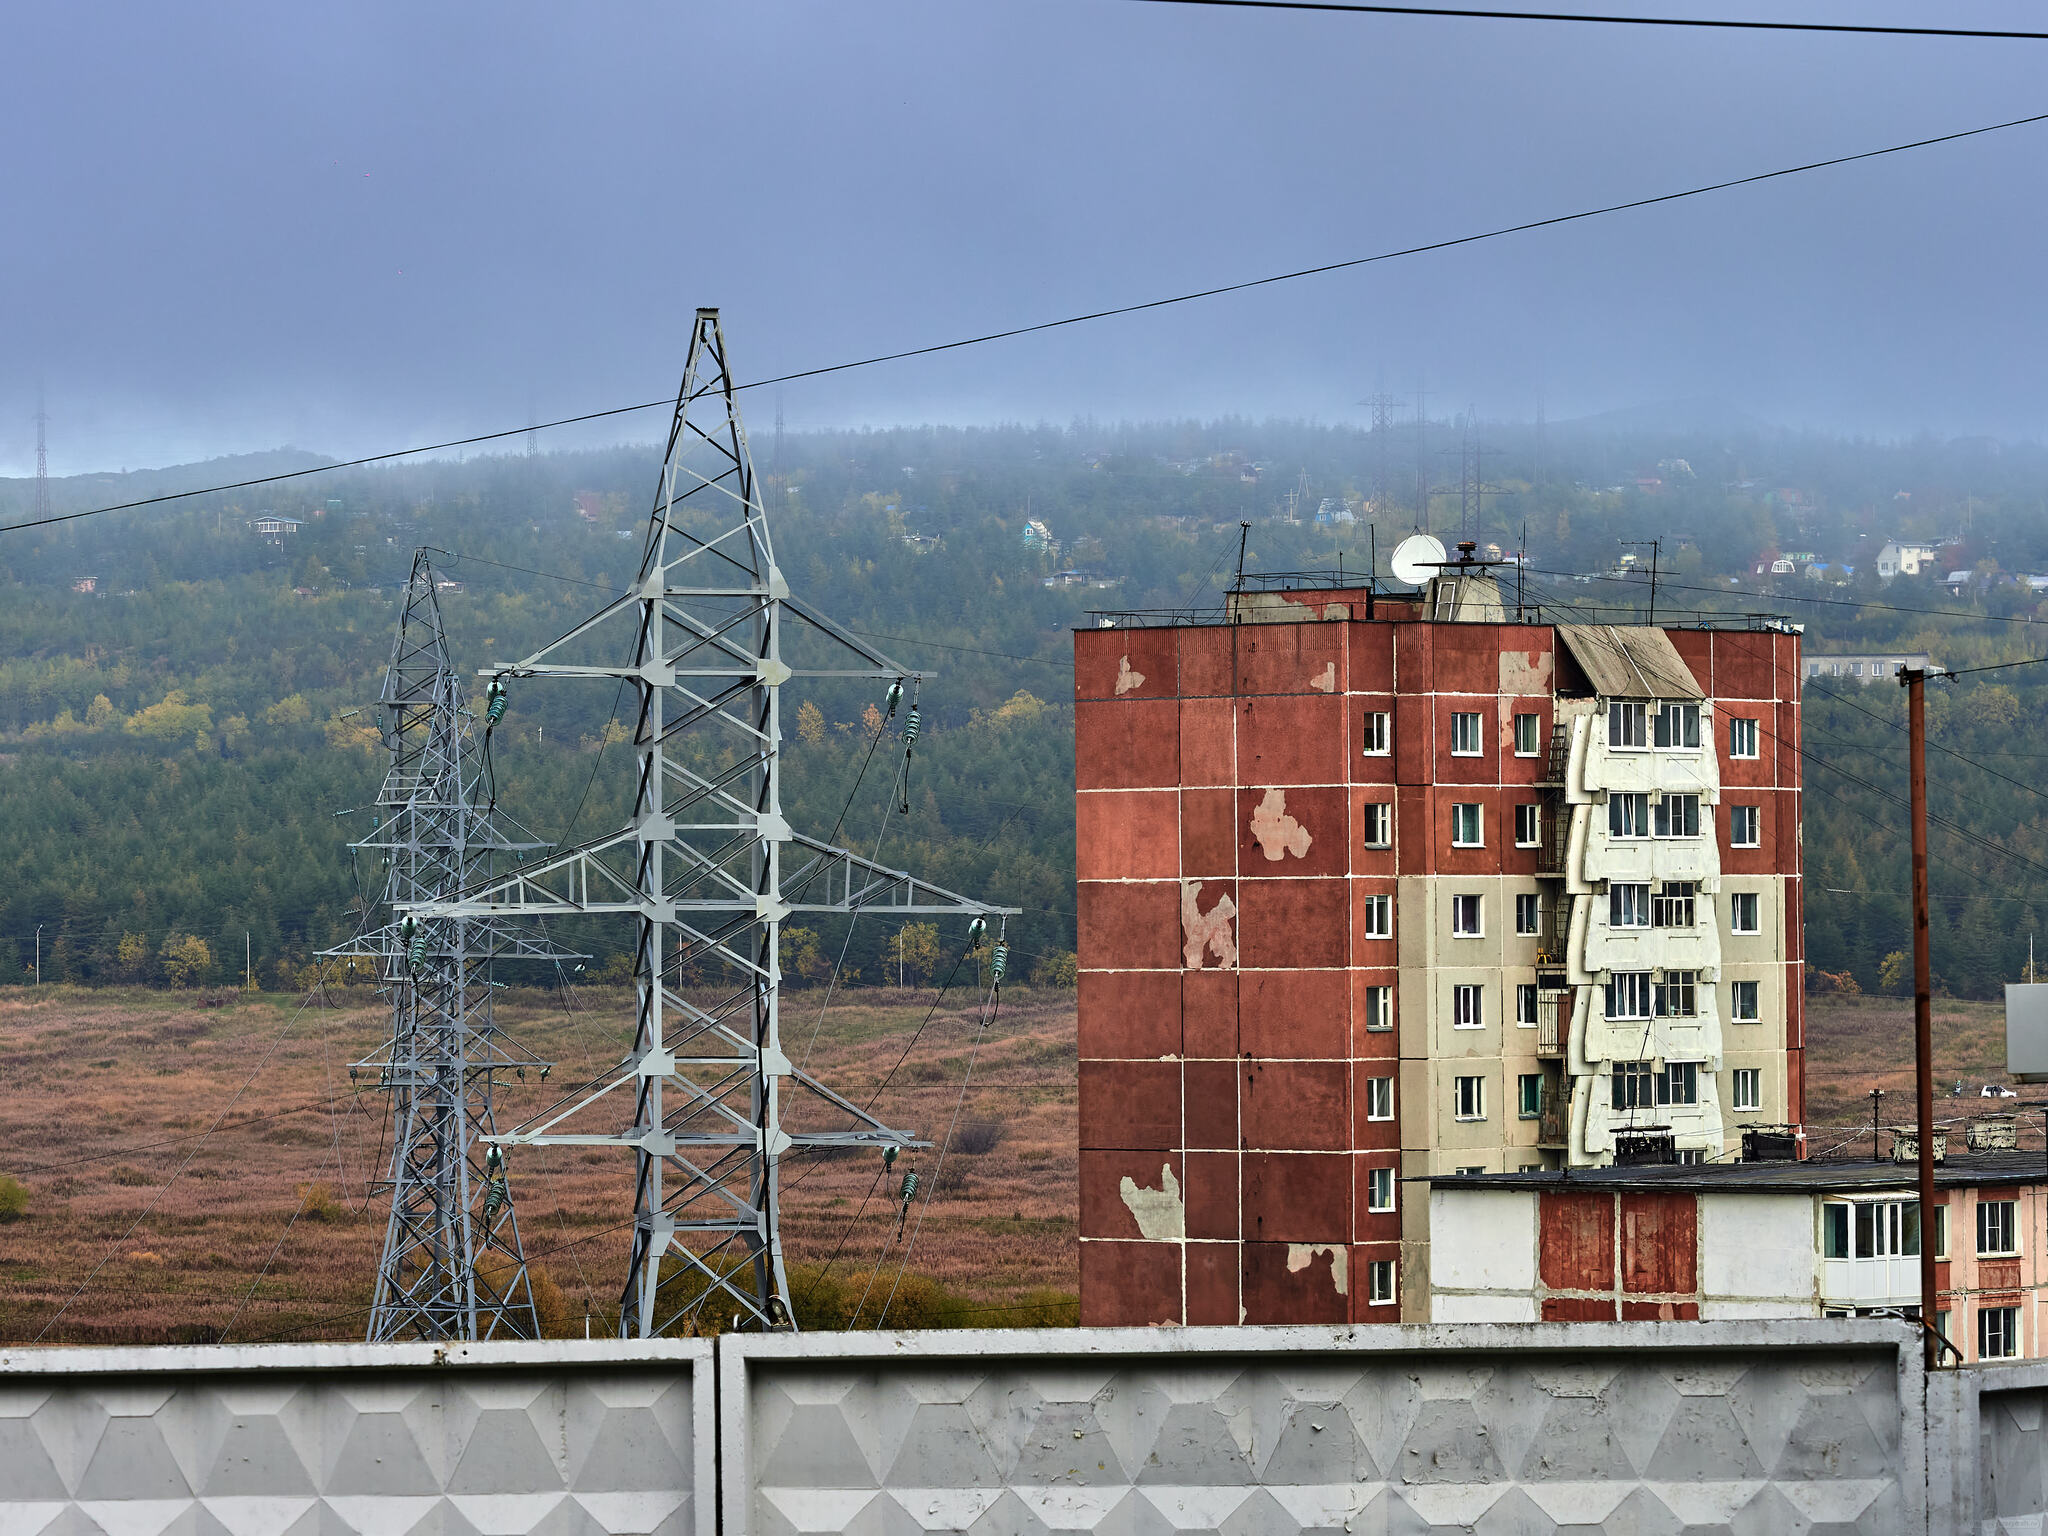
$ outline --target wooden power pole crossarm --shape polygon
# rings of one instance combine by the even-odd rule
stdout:
[[[1915,1071],[1919,1205],[1921,1213],[1920,1270],[1922,1341],[1928,1370],[1939,1368],[1942,1350],[1937,1329],[1937,1306],[1931,1022],[1931,989],[1924,694],[1926,671],[1911,668],[1901,673],[1901,683],[1908,690],[1915,1037]]]

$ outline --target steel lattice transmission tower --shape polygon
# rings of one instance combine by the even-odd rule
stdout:
[[[499,864],[542,845],[510,837],[483,798],[484,761],[446,642],[433,571],[423,551],[414,559],[380,707],[390,764],[375,804],[376,826],[354,849],[387,861],[380,925],[331,954],[373,962],[392,1009],[391,1034],[379,1052],[352,1067],[352,1076],[371,1071],[393,1096],[389,1218],[367,1335],[369,1340],[539,1337],[539,1328],[502,1156],[493,1145],[495,1089],[503,1075],[546,1077],[551,1067],[515,1046],[497,1029],[493,1012],[493,960],[505,958],[556,963],[569,956],[547,944],[544,932],[497,920],[412,914],[408,905],[446,898],[489,878]]]
[[[46,442],[47,413],[45,408],[43,387],[39,382],[36,418],[36,452],[34,516],[38,520],[46,519],[50,514]]]
[[[620,1318],[623,1337],[664,1334],[704,1305],[751,1328],[793,1327],[778,1219],[780,1164],[791,1151],[918,1144],[805,1073],[784,1052],[779,1022],[779,936],[784,920],[798,914],[992,914],[999,911],[792,831],[781,810],[781,685],[791,678],[904,680],[904,669],[792,597],[776,563],[716,309],[698,309],[641,563],[629,591],[541,652],[491,671],[494,678],[572,677],[620,680],[631,692],[635,788],[630,822],[621,830],[420,912],[472,918],[622,914],[637,926],[635,1046],[615,1074],[498,1140],[501,1144],[611,1146],[632,1150],[636,1164],[635,1229]]]

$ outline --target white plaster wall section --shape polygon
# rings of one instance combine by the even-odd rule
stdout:
[[[1477,1294],[1444,1294],[1433,1290],[1430,1299],[1430,1322],[1434,1324],[1479,1323],[1527,1324],[1539,1321],[1537,1300],[1533,1295]]]
[[[1122,1201],[1133,1217],[1143,1238],[1147,1240],[1179,1242],[1185,1240],[1185,1207],[1181,1189],[1169,1163],[1161,1163],[1161,1187],[1155,1190],[1139,1185],[1129,1174],[1122,1177],[1119,1190]]]
[[[1305,858],[1313,841],[1312,834],[1299,820],[1287,812],[1285,789],[1269,787],[1250,817],[1249,829],[1269,862],[1281,862],[1290,854],[1297,859]]]
[[[1145,675],[1131,668],[1127,652],[1119,660],[1118,675],[1115,684],[1115,693],[1120,696],[1142,687],[1146,680]]]
[[[1309,1269],[1318,1258],[1327,1258],[1332,1285],[1338,1295],[1348,1295],[1348,1249],[1341,1245],[1296,1244],[1288,1244],[1286,1266],[1289,1273],[1300,1273]]]
[[[1530,1295],[1536,1286],[1538,1246],[1538,1194],[1533,1191],[1433,1187],[1430,1194],[1431,1290]]]
[[[1703,1298],[1719,1304],[1765,1305],[1807,1309],[1742,1315],[1819,1315],[1819,1271],[1816,1202],[1810,1193],[1764,1194],[1732,1192],[1698,1197],[1699,1284]]]
[[[1183,879],[1181,883],[1184,963],[1188,969],[1204,969],[1206,955],[1213,955],[1222,969],[1235,968],[1239,962],[1234,925],[1237,909],[1228,892],[1220,896],[1206,914],[1200,908],[1201,880]]]
[[[1309,679],[1309,686],[1313,689],[1326,693],[1333,693],[1337,687],[1336,664],[1334,659],[1327,663],[1323,669]]]

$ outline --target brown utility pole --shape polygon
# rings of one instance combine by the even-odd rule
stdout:
[[[1915,1048],[1919,1209],[1921,1213],[1920,1265],[1922,1340],[1927,1369],[1936,1369],[1942,1364],[1937,1317],[1931,1019],[1931,987],[1924,695],[1926,672],[1920,668],[1902,671],[1899,681],[1908,689],[1915,1017]]]

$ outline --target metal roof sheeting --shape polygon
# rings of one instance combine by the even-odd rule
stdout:
[[[1704,699],[1705,694],[1663,629],[1650,626],[1560,625],[1555,629],[1558,637],[1601,697],[1654,700]]]

